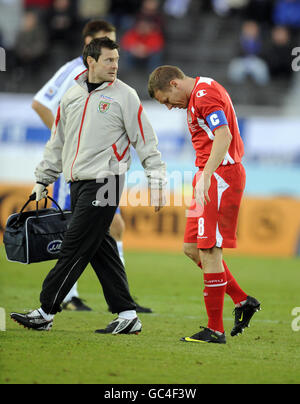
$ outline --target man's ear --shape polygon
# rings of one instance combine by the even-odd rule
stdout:
[[[170,86],[176,88],[178,85],[178,83],[176,79],[172,79],[170,82]]]
[[[87,63],[90,68],[93,64],[94,64],[95,60],[93,57],[89,56],[87,58]]]
[[[85,40],[85,45],[88,45],[93,39],[93,37],[89,35],[85,37],[84,42]]]

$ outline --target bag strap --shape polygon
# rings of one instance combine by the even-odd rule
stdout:
[[[60,212],[62,216],[63,221],[64,220],[66,219],[63,211],[59,205],[53,198],[48,195],[47,194],[47,199],[49,199],[56,205]]]
[[[19,214],[18,218],[16,222],[16,223],[19,222],[22,214],[25,209],[29,204],[31,202],[35,200],[35,194],[32,194],[27,201],[23,206],[20,211]],[[38,202],[36,202],[36,207],[37,215],[38,217]],[[48,207],[47,206],[47,198],[45,198],[45,203],[44,208]]]
[[[38,204],[39,206],[39,201],[36,201],[36,217],[39,218],[39,208]],[[45,198],[44,207],[44,209],[46,209],[48,200],[49,199]]]
[[[15,223],[15,226],[17,226],[21,220],[22,215],[25,209],[29,204],[29,203],[34,201],[36,197],[36,195],[34,194],[32,194],[24,205],[21,209]],[[62,220],[66,220],[65,216],[63,211],[56,201],[51,197],[48,194],[46,198],[45,197],[44,210],[47,206],[48,199],[49,199],[56,205],[60,212],[62,216]],[[40,202],[36,201],[36,217],[39,218],[39,203]]]

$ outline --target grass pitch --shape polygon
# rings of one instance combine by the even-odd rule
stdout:
[[[229,297],[225,297],[224,320],[228,345],[200,344],[185,343],[178,340],[183,336],[188,336],[196,332],[201,324],[206,326],[207,320],[202,294],[203,282],[201,271],[182,254],[132,252],[126,251],[126,266],[132,295],[138,298],[140,304],[151,307],[155,313],[140,315],[143,325],[143,332],[139,335],[96,335],[93,330],[107,325],[114,317],[108,312],[98,280],[91,267],[87,268],[79,282],[80,295],[94,310],[90,313],[63,312],[57,315],[51,332],[37,332],[25,330],[8,318],[11,311],[22,311],[39,307],[39,294],[42,282],[53,263],[46,263],[27,266],[6,262],[3,246],[0,250],[0,306],[6,309],[6,332],[0,332],[0,384],[162,384],[214,384],[218,383],[235,384],[243,383],[274,384],[300,383],[300,331],[293,331],[291,324],[294,319],[291,311],[300,305],[300,259],[279,259],[244,257],[228,257],[226,260],[231,270],[247,293],[259,299],[263,310],[255,315],[249,329],[241,336],[233,338],[229,335],[233,324],[233,304]]]

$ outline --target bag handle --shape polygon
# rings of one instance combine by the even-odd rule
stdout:
[[[23,212],[30,202],[34,201],[36,197],[36,196],[35,192],[34,194],[31,194],[29,198],[20,211],[17,219],[15,223],[15,227],[20,222]],[[51,197],[48,194],[45,199],[44,208],[44,210],[47,206],[48,199],[49,199],[56,205],[60,212],[62,216],[62,220],[66,220],[65,216],[63,211],[56,201]],[[39,215],[39,206],[38,208],[39,203],[40,202],[36,201],[36,216],[38,219]]]
[[[62,216],[62,219],[65,220],[66,220],[65,216],[63,211],[59,205],[53,198],[48,195],[47,194],[46,202],[47,204],[47,199],[51,199],[49,200],[51,201],[56,205],[60,212]]]
[[[21,215],[30,202],[34,201],[36,197],[36,196],[35,192],[34,194],[31,194],[29,198],[22,208],[21,207],[21,212],[20,210],[19,215]],[[49,197],[45,198],[45,203],[44,208],[48,207],[47,206],[47,198]],[[36,209],[38,212],[38,202],[36,202]]]

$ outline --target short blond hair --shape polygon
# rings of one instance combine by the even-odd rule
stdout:
[[[168,65],[164,65],[157,68],[150,74],[148,84],[148,91],[151,98],[155,98],[155,94],[158,90],[162,91],[166,91],[170,86],[170,82],[174,79],[184,79],[185,75],[181,69],[175,66]]]

